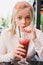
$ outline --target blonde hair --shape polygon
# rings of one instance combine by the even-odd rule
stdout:
[[[18,11],[22,9],[29,8],[32,14],[32,18],[33,16],[33,9],[31,5],[27,2],[19,2],[14,6],[13,11],[11,20],[12,26],[12,34],[15,34],[16,32],[16,27],[15,16]]]

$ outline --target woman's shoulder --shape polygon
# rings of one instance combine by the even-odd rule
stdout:
[[[7,37],[10,33],[11,29],[10,28],[6,28],[2,30],[4,31],[1,32],[1,36],[6,36],[7,34]]]

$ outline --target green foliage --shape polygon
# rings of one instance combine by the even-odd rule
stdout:
[[[0,25],[0,27],[5,28],[7,28],[11,26],[10,22],[10,18],[8,16],[4,21],[3,23],[1,20]]]
[[[43,27],[43,14],[41,14],[41,24]]]

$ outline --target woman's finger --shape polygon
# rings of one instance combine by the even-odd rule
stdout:
[[[22,52],[17,50],[16,54],[20,55],[24,55],[23,56],[27,53]]]
[[[25,53],[27,51],[24,49],[19,47],[18,46],[17,51],[20,51]]]
[[[18,47],[20,48],[24,48],[24,45],[20,44],[19,45]]]
[[[15,53],[15,57],[18,61],[19,60],[23,58],[23,56],[16,54]]]
[[[28,33],[31,33],[32,29],[31,27],[26,28],[28,27],[24,28],[24,31]]]

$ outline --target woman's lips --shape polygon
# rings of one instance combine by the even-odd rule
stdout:
[[[22,28],[25,28],[27,26],[23,25]]]

